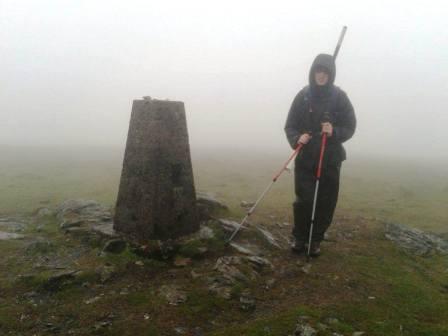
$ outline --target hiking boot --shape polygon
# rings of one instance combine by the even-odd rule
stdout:
[[[301,241],[297,241],[291,246],[291,250],[295,253],[298,254],[302,254],[306,252],[307,246],[307,244],[305,242]]]
[[[320,244],[320,242],[312,242],[311,245],[310,252],[310,256],[313,257],[317,257],[321,255]]]

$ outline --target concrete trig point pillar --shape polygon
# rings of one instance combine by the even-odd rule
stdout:
[[[183,102],[158,100],[145,97],[141,100],[134,100],[133,105],[126,147],[114,221],[114,229],[140,242],[156,239],[164,240],[174,238],[194,232],[200,228],[196,208],[196,199],[184,105]]]

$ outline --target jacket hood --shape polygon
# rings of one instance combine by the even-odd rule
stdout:
[[[335,63],[334,58],[332,55],[326,54],[318,54],[314,60],[310,69],[309,76],[309,82],[310,86],[312,89],[317,87],[317,84],[315,83],[314,76],[315,69],[319,66],[324,67],[328,70],[329,74],[329,80],[325,87],[328,88],[332,86],[334,84],[336,72],[336,67]]]

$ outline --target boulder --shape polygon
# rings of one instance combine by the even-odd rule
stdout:
[[[425,256],[437,253],[444,254],[448,254],[448,241],[440,237],[433,234],[424,232],[420,230],[400,224],[388,223],[385,226],[385,237],[395,243],[402,248],[411,253],[416,255]]]

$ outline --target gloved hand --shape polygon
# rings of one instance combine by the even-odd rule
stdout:
[[[326,133],[327,135],[327,137],[331,137],[333,133],[333,127],[331,123],[329,122],[325,122],[321,124],[322,126],[322,133]]]
[[[298,144],[302,144],[304,145],[308,143],[312,137],[310,134],[306,133],[304,134],[302,134],[299,138],[297,142]]]

